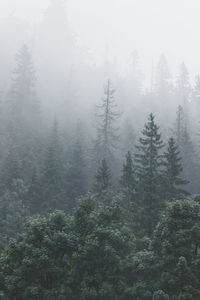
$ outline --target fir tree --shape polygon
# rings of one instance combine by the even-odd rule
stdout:
[[[185,116],[183,108],[181,105],[179,105],[176,112],[176,116],[175,133],[175,137],[178,147],[181,147],[182,143],[182,141],[185,125],[186,119],[185,121]]]
[[[187,181],[182,179],[180,176],[183,170],[182,167],[180,153],[174,139],[170,138],[168,142],[168,145],[167,150],[164,154],[164,164],[165,168],[164,170],[165,190],[165,196],[167,200],[170,200],[179,199],[188,194],[187,192],[183,190],[180,186],[187,184]]]
[[[196,153],[194,147],[193,140],[192,140],[186,124],[184,130],[182,138],[182,142],[181,144],[180,151],[183,163],[183,175],[186,180],[191,181],[189,182],[188,187],[189,191],[195,193],[199,191],[198,186],[199,186],[197,178],[197,165],[196,161],[197,161]]]
[[[49,144],[48,144],[44,159],[44,166],[43,173],[41,181],[41,201],[39,210],[46,212],[52,211],[56,209],[66,209],[66,205],[67,205],[65,197],[64,182],[63,156],[62,148],[61,146],[60,135],[57,122],[55,120],[52,130],[51,134],[49,138]]]
[[[123,165],[122,174],[120,180],[120,184],[122,188],[122,191],[126,197],[128,201],[128,202],[133,201],[133,199],[136,189],[136,183],[135,172],[135,168],[133,164],[133,160],[130,152],[129,150],[126,156],[126,160],[124,164]]]
[[[70,199],[68,200],[70,201],[69,206],[70,209],[74,207],[77,199],[79,197],[85,193],[87,189],[86,166],[85,155],[83,146],[83,138],[84,140],[83,134],[81,128],[81,123],[79,123],[78,122],[75,136],[75,141],[73,147],[71,157],[71,165],[69,169],[67,177],[68,187],[68,195]]]
[[[195,193],[198,192],[197,171],[197,166],[196,161],[197,159],[193,142],[190,135],[188,127],[188,119],[182,106],[179,106],[177,110],[177,115],[175,131],[175,140],[179,149],[182,160],[183,172],[183,176],[186,180],[191,182],[188,185],[188,191]]]
[[[156,124],[154,115],[150,113],[147,124],[146,123],[142,132],[142,136],[139,140],[139,145],[136,146],[138,153],[135,154],[136,169],[138,180],[138,189],[141,215],[140,216],[141,228],[143,227],[144,232],[142,233],[151,236],[156,223],[157,223],[160,213],[163,207],[163,200],[160,194],[161,188],[161,171],[162,159],[161,150],[164,145],[159,132],[159,128]]]
[[[95,177],[95,183],[94,181],[93,191],[99,195],[101,196],[102,195],[106,192],[111,188],[111,176],[110,171],[108,167],[107,163],[105,159],[103,159]]]
[[[199,236],[200,232],[199,228],[200,222],[199,216],[200,208],[199,204],[190,199],[188,200],[175,201],[168,207],[166,212],[156,229],[152,244],[152,248],[154,252],[155,257],[157,257],[157,273],[154,279],[161,290],[169,296],[169,299],[191,299],[198,300],[200,296],[199,268],[197,267],[199,264]]]
[[[13,74],[12,82],[8,98],[5,104],[6,123],[7,149],[5,153],[3,181],[7,180],[7,184],[12,184],[12,181],[18,179],[23,179],[26,185],[28,184],[33,172],[40,167],[38,163],[38,157],[40,152],[38,150],[40,142],[41,119],[40,106],[37,99],[35,86],[36,82],[36,77],[32,60],[31,52],[27,46],[23,46],[16,57],[16,68]]]
[[[36,82],[36,77],[32,59],[31,53],[28,47],[25,44],[16,55],[16,68],[13,75],[11,88],[8,96],[9,98],[8,105],[9,121],[15,128],[16,134],[23,136],[23,133],[27,139],[29,134],[38,129],[38,123],[40,120],[40,109],[36,94],[35,86]]]

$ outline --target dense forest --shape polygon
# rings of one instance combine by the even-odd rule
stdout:
[[[105,64],[96,66],[83,62],[79,49],[70,30],[62,1],[52,1],[41,24],[34,42],[25,41],[15,53],[5,53],[5,59],[0,58],[1,69],[0,137],[0,299],[5,300],[162,300],[200,300],[200,154],[200,75],[192,80],[185,64],[181,62],[178,75],[172,76],[165,55],[161,55],[151,77],[149,85],[145,82],[138,53],[135,49],[130,56],[128,71],[123,75],[116,71],[115,64],[105,59]],[[14,20],[12,25],[18,29],[19,21]],[[53,47],[57,47],[56,51],[51,51]]]

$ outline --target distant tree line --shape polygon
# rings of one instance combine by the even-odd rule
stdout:
[[[195,195],[199,192],[198,175],[200,170],[198,154],[194,145],[194,140],[190,135],[186,105],[188,105],[186,92],[189,88],[187,82],[187,72],[182,65],[183,78],[177,82],[186,104],[178,105],[175,123],[168,132],[161,133],[161,129],[157,124],[154,114],[150,113],[141,133],[134,131],[130,125],[123,131],[120,127],[120,120],[123,116],[118,108],[114,89],[109,79],[105,84],[103,97],[100,104],[96,106],[94,136],[84,128],[84,122],[78,120],[75,128],[65,128],[55,119],[50,129],[46,129],[41,105],[36,94],[36,77],[29,48],[25,45],[16,56],[16,65],[10,89],[0,111],[0,166],[0,257],[1,261],[0,280],[0,298],[10,300],[45,299],[98,300],[102,299],[173,300],[199,300],[200,296],[200,205],[199,196]],[[155,97],[163,97],[166,106],[170,88],[162,72],[157,80]],[[162,71],[166,64],[163,57],[159,65]]]

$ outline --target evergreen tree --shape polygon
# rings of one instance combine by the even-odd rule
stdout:
[[[126,155],[126,160],[124,164],[123,165],[122,174],[120,180],[120,184],[122,188],[122,191],[127,199],[129,203],[133,200],[136,189],[136,183],[135,172],[135,168],[133,164],[133,160],[130,151],[128,151],[128,153]]]
[[[28,221],[22,234],[17,236],[16,239],[11,240],[1,260],[2,264],[3,279],[1,283],[1,287],[5,294],[6,299],[12,300],[41,299],[47,300],[50,299],[65,299],[67,298],[74,299],[70,297],[70,286],[69,282],[70,268],[69,262],[75,249],[77,244],[76,237],[72,232],[70,233],[67,229],[69,226],[69,222],[64,214],[60,212],[56,212],[44,217],[37,217]]]
[[[188,119],[185,114],[185,112],[182,107],[183,106],[179,106],[177,111],[177,115],[175,133],[175,139],[180,152],[180,154],[182,158],[183,174],[182,174],[185,179],[190,182],[188,185],[188,191],[194,193],[198,192],[198,184],[197,179],[198,175],[197,170],[197,165],[196,163],[197,159],[193,142],[190,136],[190,134],[188,128]]]
[[[164,145],[159,132],[159,128],[156,124],[154,115],[150,113],[147,124],[146,123],[142,132],[142,136],[139,140],[139,145],[136,146],[138,153],[135,154],[136,170],[137,175],[138,179],[138,188],[139,198],[140,216],[139,214],[141,224],[140,225],[143,230],[143,234],[152,235],[155,225],[158,221],[159,216],[164,204],[162,198],[160,194],[161,188],[161,171],[162,159],[161,150]]]
[[[99,195],[100,196],[104,195],[104,193],[108,191],[111,187],[111,176],[110,171],[108,167],[107,163],[105,159],[103,159],[95,177],[95,183],[94,181],[93,191]]]
[[[4,293],[5,298],[11,300],[28,300],[41,299],[45,300],[54,299],[91,299],[95,300],[104,299],[120,299],[125,300],[128,288],[126,275],[124,269],[127,259],[132,254],[134,247],[134,237],[124,220],[123,213],[119,203],[115,199],[111,199],[106,203],[97,208],[95,199],[91,198],[86,198],[81,201],[73,216],[68,218],[62,212],[56,212],[43,217],[32,218],[27,223],[23,232],[10,242],[1,255],[0,288]]]
[[[197,159],[195,151],[193,142],[191,138],[188,130],[187,125],[186,125],[184,130],[182,140],[182,144],[180,150],[181,150],[181,154],[183,161],[183,175],[186,179],[186,180],[190,181],[190,184],[188,184],[188,190],[194,193],[198,191],[198,182],[196,176],[197,178],[197,165],[196,163]]]
[[[123,210],[121,209],[121,205],[117,200],[110,197],[108,201],[102,205],[97,210],[95,199],[84,199],[75,213],[74,219],[76,235],[80,237],[79,240],[80,242],[78,250],[73,261],[73,283],[74,299],[82,299],[101,300],[105,299],[110,300],[118,299],[127,300],[126,291],[130,288],[127,283],[126,272],[125,274],[124,267],[128,258],[133,252],[135,247],[134,240],[134,236],[124,220]]]
[[[78,123],[76,132],[75,137],[75,142],[73,146],[71,158],[71,165],[68,171],[67,177],[68,187],[68,195],[70,203],[69,204],[69,209],[73,208],[75,205],[77,198],[84,194],[85,193],[87,189],[86,166],[86,160],[84,151],[83,138],[84,140],[83,134],[81,128],[81,123]]]
[[[22,165],[20,157],[20,147],[16,139],[15,131],[11,126],[9,129],[9,135],[8,137],[6,151],[7,149],[6,155],[3,162],[3,171],[1,174],[1,184],[2,192],[6,190],[12,190],[13,184],[15,181],[23,178],[22,167]]]
[[[16,55],[16,68],[14,71],[12,83],[10,91],[8,96],[9,98],[8,105],[9,121],[15,129],[16,134],[20,136],[28,138],[28,134],[35,132],[38,128],[38,123],[40,120],[40,109],[38,100],[37,100],[35,87],[36,81],[36,77],[32,59],[31,53],[28,47],[25,44]]]
[[[0,196],[0,244],[6,242],[10,237],[14,237],[17,233],[21,231],[26,218],[30,213],[26,202],[28,187],[24,184],[23,180],[18,179],[13,181],[12,185]]]
[[[39,208],[38,212],[42,211],[47,212],[57,209],[66,209],[67,202],[65,197],[64,180],[63,157],[63,153],[60,139],[60,135],[57,122],[55,121],[52,129],[44,159],[44,167],[41,182],[40,188],[41,192],[39,196],[40,198]]]
[[[199,239],[200,235],[199,218],[199,203],[190,199],[188,200],[181,200],[170,203],[155,230],[153,238],[148,248],[138,252],[130,259],[128,265],[129,277],[132,281],[132,286],[129,290],[130,299],[161,300],[177,300],[190,299],[195,300],[199,299],[200,294],[199,271]],[[131,285],[129,281],[129,286]]]
[[[16,68],[13,74],[13,78],[8,98],[5,104],[6,124],[7,145],[6,143],[7,150],[4,159],[4,164],[3,181],[9,184],[14,180],[19,179],[23,179],[26,185],[28,185],[33,172],[41,167],[39,166],[38,159],[40,153],[38,145],[40,144],[41,116],[39,103],[36,96],[35,83],[36,85],[36,78],[31,53],[27,46],[23,46],[16,57]]]
[[[164,154],[164,164],[165,168],[164,170],[165,190],[165,194],[166,200],[170,200],[179,199],[188,194],[187,192],[180,188],[180,186],[187,184],[187,181],[182,179],[179,174],[181,174],[183,169],[182,168],[181,161],[180,152],[177,147],[173,138],[169,138],[167,150]]]
[[[177,109],[176,116],[175,134],[175,137],[178,147],[181,147],[182,143],[183,134],[184,134],[185,123],[186,123],[184,111],[182,106],[180,104]]]
[[[109,80],[108,81],[104,89],[104,97],[102,100],[102,104],[99,106],[97,106],[99,112],[97,116],[99,120],[99,126],[97,129],[97,138],[95,144],[95,155],[97,155],[97,160],[98,164],[104,158],[112,164],[114,155],[113,154],[114,149],[116,148],[116,144],[119,138],[118,133],[117,135],[118,128],[114,125],[119,117],[119,113],[117,110],[117,105],[115,101],[114,96],[115,91],[111,86],[111,84]]]
[[[157,260],[158,273],[154,279],[157,283],[160,289],[169,296],[169,299],[191,299],[196,300],[200,298],[199,265],[200,254],[199,249],[200,230],[199,217],[200,207],[198,203],[191,200],[183,200],[174,202],[170,205],[164,217],[163,217],[156,230],[152,245],[153,250]]]

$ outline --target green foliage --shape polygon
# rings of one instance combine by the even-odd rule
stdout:
[[[1,256],[2,273],[1,274],[1,287],[8,300],[39,299],[78,299],[82,300],[99,299],[124,299],[125,291],[127,287],[127,280],[124,271],[124,266],[128,257],[134,250],[134,237],[126,224],[123,220],[123,214],[118,201],[110,198],[98,207],[95,198],[89,197],[80,202],[79,206],[76,210],[73,217],[66,217],[62,212],[56,212],[45,217],[32,218],[26,225],[24,232],[15,239],[11,240],[8,246],[3,252]]]
[[[131,154],[129,150],[126,156],[126,160],[124,164],[123,165],[122,174],[120,180],[120,184],[122,188],[122,191],[125,195],[129,202],[132,201],[136,190],[136,186],[135,169],[133,163],[132,155]]]
[[[134,249],[134,237],[126,225],[123,221],[123,215],[118,201],[114,200],[108,200],[105,204],[100,206],[96,213],[94,210],[95,203],[90,199],[86,199],[77,210],[75,214],[75,229],[78,235],[82,238],[80,246],[77,252],[73,257],[73,263],[75,292],[78,292],[77,299],[124,299],[124,292],[126,285],[126,279],[123,273],[124,263],[127,257]]]
[[[4,277],[3,288],[4,292],[8,298],[13,300],[42,299],[66,299],[66,295],[70,294],[66,286],[70,270],[69,260],[74,250],[77,246],[77,239],[67,228],[69,223],[63,213],[59,212],[56,212],[45,217],[40,217],[30,220],[27,224],[23,233],[18,236],[16,240],[11,240],[1,259],[1,263],[3,268],[3,273]]]
[[[56,209],[65,209],[67,205],[67,201],[65,197],[64,180],[63,156],[60,139],[60,135],[57,122],[54,123],[51,134],[49,138],[49,142],[45,154],[44,164],[40,186],[40,192],[38,202],[38,206],[36,212],[50,212]]]
[[[164,172],[165,192],[165,198],[170,201],[176,199],[180,199],[187,195],[188,195],[188,193],[179,187],[187,184],[187,181],[182,179],[180,176],[181,172],[182,174],[182,169],[180,153],[177,146],[176,146],[174,138],[170,138],[168,142],[168,145],[167,150],[164,154],[164,165],[165,167]]]
[[[108,167],[107,163],[105,159],[103,159],[95,177],[95,181],[93,186],[93,190],[97,195],[101,197],[104,194],[111,188],[111,176],[110,171]]]
[[[162,291],[163,290],[159,290],[155,292],[154,292],[153,296],[153,300],[170,300],[169,296]]]
[[[28,187],[24,184],[23,180],[15,180],[12,185],[12,190],[8,190],[4,192],[0,198],[0,244],[6,242],[8,238],[12,237],[17,233],[21,231],[23,227],[23,223],[24,223],[27,216],[29,216],[29,211],[25,204],[26,195],[28,190]]]
[[[138,213],[139,222],[141,227],[141,235],[147,235],[152,236],[153,231],[158,220],[164,204],[160,194],[161,188],[161,174],[162,156],[160,152],[164,145],[159,132],[159,128],[156,124],[154,120],[155,118],[153,114],[150,114],[147,123],[146,123],[142,132],[142,136],[139,140],[139,144],[137,147],[138,153],[135,154],[136,169],[138,181],[138,192],[139,196]]]
[[[198,203],[191,200],[183,200],[181,201],[177,201],[170,205],[165,215],[156,230],[152,245],[155,254],[159,259],[160,276],[156,279],[160,286],[160,289],[164,291],[172,300],[190,299],[197,300],[200,296],[200,280],[199,282],[200,275],[199,271],[200,255],[200,251],[199,247],[200,243],[200,220],[199,216],[200,212],[200,207]]]
[[[193,193],[199,192],[198,191],[198,174],[197,163],[198,159],[195,150],[194,143],[191,137],[189,128],[188,123],[188,117],[187,110],[182,108],[184,107],[179,105],[177,111],[177,115],[175,132],[175,136],[178,148],[179,148],[180,154],[182,158],[182,164],[183,170],[182,175],[188,182],[189,180],[188,185],[187,187],[188,191],[193,191]]]
[[[86,165],[86,160],[84,151],[83,138],[83,134],[81,130],[81,125],[82,124],[78,123],[77,128],[76,139],[74,143],[71,155],[71,164],[67,173],[67,193],[68,199],[70,199],[68,202],[68,208],[70,212],[75,206],[78,198],[85,194],[87,190]]]

